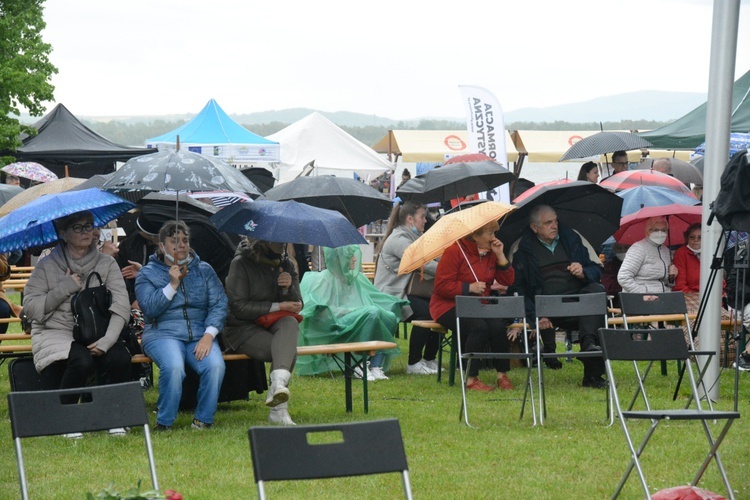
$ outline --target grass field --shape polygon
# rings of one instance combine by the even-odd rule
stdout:
[[[563,370],[545,372],[549,412],[545,427],[532,427],[530,415],[519,421],[524,369],[514,369],[509,374],[517,389],[509,393],[469,393],[471,422],[479,427],[472,430],[459,421],[460,386],[449,387],[446,376],[439,385],[433,376],[405,375],[407,341],[399,339],[403,354],[394,361],[389,380],[370,383],[370,413],[363,414],[360,382],[354,382],[354,413],[345,414],[343,377],[292,377],[290,413],[298,425],[397,417],[401,423],[415,498],[527,498],[532,499],[609,498],[630,458],[620,425],[607,426],[604,391],[580,388],[582,368],[578,362],[566,363]],[[266,423],[267,412],[262,396],[252,393],[249,400],[220,404],[214,430],[200,432],[189,429],[191,414],[181,413],[172,431],[154,436],[154,448],[161,489],[177,489],[187,498],[201,499],[250,498],[256,496],[246,428]],[[56,437],[26,439],[24,446],[31,498],[85,498],[86,492],[97,492],[113,483],[116,489],[132,488],[140,478],[147,490],[150,483],[141,430],[134,430],[125,438],[115,438],[103,433],[90,434],[77,441]],[[707,450],[705,438],[698,423],[666,423],[656,432],[642,460],[652,491],[689,483]],[[397,498],[402,491],[398,475],[388,475],[318,481],[268,483],[269,496],[279,498]],[[740,373],[739,409],[744,417],[736,422],[720,451],[737,498],[750,498],[750,486],[745,482],[750,468],[750,445],[747,412],[750,407],[750,373]],[[6,443],[0,458],[0,498],[18,498],[19,489],[5,394],[9,391],[7,369],[0,369],[0,421],[0,442]],[[732,409],[734,371],[721,372],[719,409]],[[699,486],[722,494],[725,490],[713,463]],[[673,391],[676,365],[670,364],[668,377],[652,374],[664,395]],[[643,498],[637,476],[631,477],[621,498]],[[144,393],[150,409],[154,408],[158,391],[154,387]],[[645,424],[636,426],[638,439],[646,429]],[[484,371],[481,377],[489,383],[494,375]]]

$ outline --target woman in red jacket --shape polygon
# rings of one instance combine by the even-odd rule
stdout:
[[[499,227],[498,223],[493,221],[468,236],[457,241],[445,251],[437,266],[433,293],[430,303],[430,312],[433,319],[445,327],[456,332],[455,296],[460,295],[489,296],[494,280],[503,285],[510,285],[514,282],[515,272],[503,252],[503,243],[494,236]],[[506,330],[507,320],[464,318],[462,322],[462,352],[485,352],[488,341],[493,352],[509,352],[510,344]],[[478,378],[479,363],[474,362],[467,376],[466,389],[491,392],[496,387],[486,385]],[[497,373],[497,387],[503,390],[511,390],[513,386],[506,374],[510,367],[510,360],[494,360]]]

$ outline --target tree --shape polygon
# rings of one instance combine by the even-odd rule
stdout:
[[[41,116],[45,110],[43,102],[53,100],[54,87],[50,82],[51,76],[57,72],[57,68],[50,62],[48,56],[51,50],[51,45],[43,42],[41,34],[46,25],[43,18],[43,8],[44,0],[0,0],[0,89],[0,154],[12,152],[21,144],[19,137],[21,133],[33,135],[37,132],[33,127],[21,124],[19,120],[21,106],[32,116]]]

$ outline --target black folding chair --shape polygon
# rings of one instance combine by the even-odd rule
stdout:
[[[631,455],[631,461],[612,497],[618,496],[634,468],[637,470],[646,498],[651,498],[650,493],[640,461],[640,457],[659,424],[665,421],[700,421],[709,444],[709,451],[691,483],[692,487],[697,485],[712,459],[716,463],[730,499],[734,499],[734,495],[718,452],[719,447],[735,419],[740,417],[739,412],[707,410],[702,409],[687,347],[682,329],[600,329],[600,338],[606,368],[617,416],[621,423]],[[615,378],[612,361],[661,361],[678,360],[688,365],[686,371],[689,375],[691,390],[698,409],[655,409],[651,404],[647,410],[637,411],[629,410],[623,411],[620,402],[618,384]],[[627,423],[631,420],[651,420],[651,426],[636,449]],[[714,438],[709,427],[710,420],[725,420],[718,437]],[[645,385],[637,372],[638,385],[645,391]],[[681,426],[679,432],[685,432]]]
[[[60,435],[70,433],[100,431],[114,428],[143,426],[145,443],[148,457],[153,488],[159,490],[143,391],[139,382],[126,383],[83,388],[46,391],[12,392],[8,394],[9,413],[16,454],[22,498],[28,499],[28,489],[21,443],[22,438],[30,437]],[[63,402],[76,395],[81,396],[82,402],[68,404]]]
[[[601,357],[601,352],[563,352],[541,353],[541,340],[539,322],[541,318],[548,318],[553,320],[557,318],[575,318],[583,316],[591,316],[602,315],[605,327],[608,325],[608,317],[607,296],[603,291],[599,293],[555,295],[536,295],[535,300],[537,341],[536,342],[536,351],[539,387],[540,422],[543,426],[546,415],[546,398],[542,363],[543,359],[562,358],[588,358]],[[612,414],[608,406],[607,415]]]
[[[519,419],[523,418],[527,398],[530,394],[533,424],[537,423],[532,381],[532,368],[534,355],[529,351],[525,313],[524,298],[520,296],[506,297],[490,297],[456,296],[457,342],[459,358],[467,364],[465,371],[467,372],[473,360],[488,359],[511,359],[526,360],[527,370],[522,406]],[[520,320],[523,324],[523,342],[524,350],[520,353],[503,353],[479,352],[463,353],[461,346],[461,318],[502,319],[508,319],[512,323]],[[462,411],[467,425],[472,427],[469,422],[464,370],[461,370],[462,404],[459,414],[460,421]]]
[[[279,427],[251,427],[248,431],[254,474],[260,500],[266,499],[264,483],[270,481],[317,479],[401,472],[405,498],[412,499],[408,468],[400,427],[397,419],[320,425]],[[343,496],[333,491],[330,496]]]
[[[698,374],[697,383],[707,395],[707,390],[703,381],[703,377],[712,357],[716,354],[715,351],[701,350],[696,350],[683,292],[649,293],[631,293],[619,292],[624,328],[629,330],[630,326],[628,318],[636,316],[652,316],[663,320],[665,316],[675,316],[674,320],[684,321],[688,334],[688,348],[690,356],[708,356],[702,367],[698,362]],[[676,399],[686,364],[682,366],[673,398]],[[636,391],[627,409],[632,408],[639,395],[643,393],[640,386]],[[640,379],[645,380],[652,367],[653,363],[649,363]],[[714,409],[710,398],[706,398],[710,409]],[[686,408],[692,403],[692,396],[688,401]],[[664,362],[663,373],[666,374],[666,362]],[[637,372],[639,367],[634,362],[634,366]],[[646,322],[651,322],[647,318]]]

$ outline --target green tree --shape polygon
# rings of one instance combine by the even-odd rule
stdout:
[[[41,34],[46,25],[43,18],[43,8],[44,0],[0,0],[0,79],[0,154],[14,151],[21,144],[19,137],[21,133],[35,134],[36,130],[30,126],[21,124],[19,120],[21,106],[32,116],[41,116],[45,110],[43,102],[53,100],[54,87],[50,82],[51,76],[57,72],[57,68],[50,62],[48,57],[52,46],[43,42]],[[7,160],[0,157],[0,161]]]

